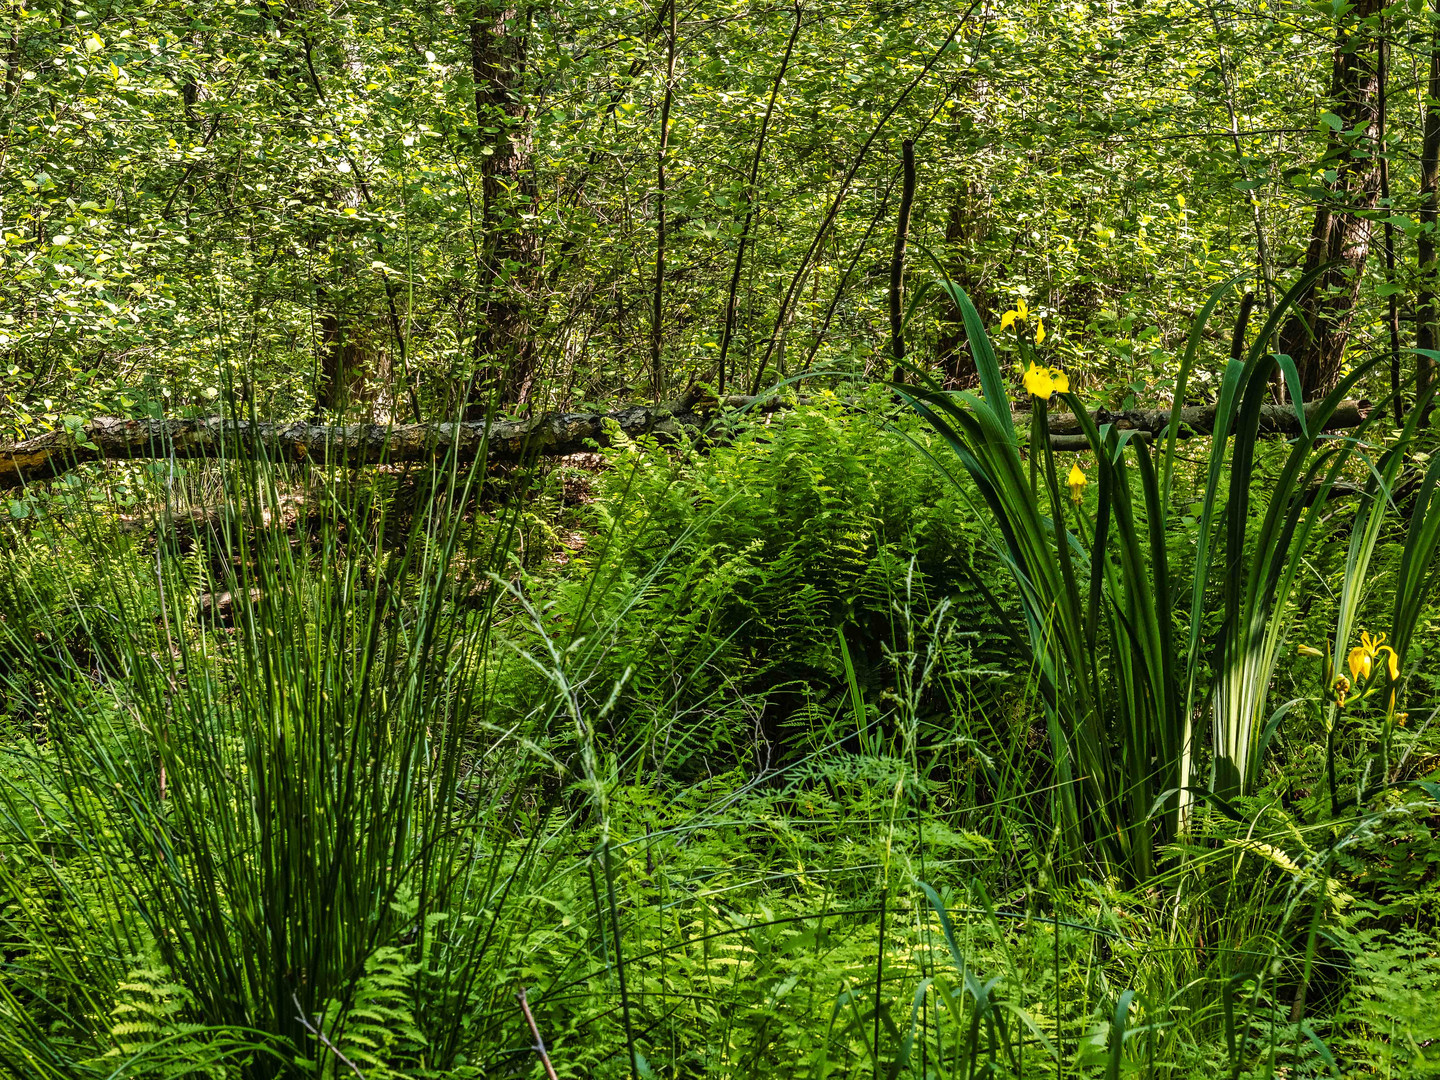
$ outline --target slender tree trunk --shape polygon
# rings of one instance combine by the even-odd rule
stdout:
[[[315,401],[317,419],[328,413],[335,416],[349,413],[356,406],[364,406],[361,415],[373,422],[389,415],[397,402],[394,395],[382,392],[391,382],[391,366],[387,355],[375,347],[362,319],[356,319],[355,312],[345,310],[346,288],[335,292],[316,286],[319,331]]]
[[[950,48],[952,43],[981,0],[972,0],[940,45],[930,56],[925,65],[885,111],[860,148],[843,177],[828,210],[798,266],[780,303],[774,327],[752,381],[752,393],[758,393],[763,383],[767,366],[783,332],[789,324],[791,302],[806,278],[817,251],[829,232],[869,151],[890,120]]]
[[[20,83],[21,42],[20,33],[22,19],[21,14],[21,4],[14,0],[9,5],[10,25],[5,56],[6,70],[4,78],[4,94],[7,102],[14,97]]]
[[[986,310],[986,299],[980,295],[982,278],[970,271],[978,261],[974,248],[985,239],[989,229],[985,214],[988,197],[987,189],[979,180],[972,161],[978,148],[968,142],[951,150],[958,158],[954,189],[947,215],[945,237],[947,273],[950,279],[960,286],[981,311]],[[961,389],[977,386],[978,376],[958,306],[946,299],[938,330],[937,353],[946,389]],[[978,118],[983,118],[988,107],[990,81],[982,78],[964,78],[957,89],[957,97],[963,95],[975,107]]]
[[[797,0],[794,9],[794,20],[783,57],[772,84],[770,95],[757,139],[748,179],[746,194],[746,211],[728,292],[718,366],[717,390],[721,394],[725,393],[727,377],[727,359],[733,335],[737,312],[738,288],[755,215],[759,170],[771,117],[801,27],[802,7]]]
[[[1208,9],[1216,34],[1216,45],[1223,85],[1225,89],[1228,120],[1236,170],[1247,185],[1252,180],[1240,140],[1233,70],[1223,43],[1223,29],[1214,4],[1209,4]],[[1260,201],[1252,187],[1246,193],[1256,237],[1256,253],[1267,306],[1273,308],[1275,303],[1274,284],[1274,265],[1269,253]]]
[[[1358,291],[1371,244],[1372,224],[1362,213],[1376,207],[1380,190],[1377,144],[1379,118],[1378,51],[1362,23],[1380,10],[1379,0],[1360,0],[1339,30],[1332,77],[1331,106],[1342,127],[1331,131],[1325,164],[1336,172],[1329,201],[1317,207],[1305,261],[1306,271],[1331,263],[1282,329],[1280,349],[1295,360],[1306,400],[1325,394],[1338,382]]]
[[[346,337],[342,321],[330,300],[329,291],[317,285],[315,294],[318,310],[319,338],[316,342],[315,415],[318,421],[326,412],[337,411],[343,408],[346,360],[344,354]]]
[[[316,60],[316,45],[308,19],[314,21],[318,10],[315,0],[295,0],[295,8],[305,16],[293,20],[277,16],[277,24],[297,34],[305,79],[314,93],[320,121],[330,129],[345,154],[352,182],[337,188],[333,197],[337,204],[354,209],[373,204],[373,197],[361,161],[347,149],[347,138],[329,109],[329,101]],[[376,355],[358,351],[332,359],[328,345],[320,358],[322,374],[316,385],[317,408],[331,408],[337,391],[342,401],[350,395],[336,389],[342,385],[358,389],[366,387],[363,372],[357,377],[347,366],[352,363],[366,363]],[[379,275],[383,285],[387,312],[395,350],[415,421],[421,420],[418,390],[409,373],[407,336],[401,322],[395,298],[394,283],[382,265]],[[332,308],[322,314],[322,343],[329,336],[340,343],[355,335],[346,332],[342,326],[327,332],[325,321],[332,317],[344,321]],[[351,278],[354,272],[345,253],[349,246],[341,242],[336,248],[342,277]],[[382,370],[377,365],[370,373],[388,385],[392,376],[388,360]],[[191,115],[200,90],[198,86],[186,92],[187,116]],[[387,258],[384,239],[378,234],[373,242],[383,265]],[[212,139],[218,129],[220,116],[217,112],[205,141]],[[347,48],[352,77],[359,59]],[[334,377],[327,381],[323,372],[332,365]],[[324,290],[317,290],[317,298],[324,297]],[[395,395],[392,387],[390,396],[393,402]]]
[[[525,403],[532,393],[538,358],[529,292],[538,277],[540,251],[536,235],[520,224],[520,213],[534,205],[537,193],[532,169],[529,136],[524,127],[525,107],[518,88],[526,66],[527,34],[525,13],[503,2],[482,7],[470,20],[469,33],[476,123],[482,150],[482,217],[485,234],[481,316],[474,345],[477,370],[471,385],[469,414],[483,413],[487,395],[494,391],[501,403]]]
[[[825,339],[849,282],[855,277],[858,265],[864,254],[869,251],[871,237],[888,210],[889,200],[897,181],[893,177],[880,197],[879,204],[858,244],[854,248],[848,261],[838,280],[824,315],[812,341],[806,360],[807,367],[813,367],[818,352]],[[835,241],[837,259],[839,250],[839,237]]]
[[[891,352],[896,364],[893,379],[897,382],[904,382],[903,360],[906,354],[903,330],[903,286],[905,253],[916,183],[913,139],[905,139],[902,143],[902,191],[892,256],[889,291],[889,314],[891,333]]]
[[[1384,227],[1385,280],[1389,289],[1388,304],[1388,319],[1391,351],[1390,366],[1393,416],[1397,425],[1403,421],[1404,407],[1400,391],[1402,382],[1398,290],[1396,283],[1396,264],[1394,226],[1387,216]],[[1379,44],[1378,61],[1378,84],[1379,116],[1378,120],[1379,172],[1381,205],[1388,209],[1392,207],[1389,180],[1387,136],[1387,80],[1390,57],[1387,26],[1382,26],[1382,38]]]
[[[657,208],[656,257],[650,342],[652,394],[657,406],[663,393],[664,375],[661,354],[662,337],[667,214],[666,195],[666,159],[668,148],[675,65],[676,35],[675,0],[669,0],[669,21],[666,76],[661,111],[657,158]]]
[[[20,85],[21,45],[20,31],[22,19],[19,0],[11,0],[7,5],[10,23],[4,55],[5,71],[3,85],[3,110],[5,117],[5,132],[0,138],[0,170],[4,169],[7,162],[14,123],[13,103]],[[0,207],[0,226],[5,225],[3,207]]]
[[[546,272],[547,304],[553,300],[554,287],[562,272],[573,264],[580,233],[571,230],[562,240],[553,254],[546,252]],[[625,75],[611,91],[597,126],[597,137],[613,119],[616,109],[631,89],[631,82],[644,66],[649,52],[642,50],[636,59],[631,62]],[[557,205],[566,203],[576,208],[584,198],[587,185],[603,152],[598,142],[588,152],[584,170],[557,195]],[[648,43],[659,33],[665,22],[668,11],[668,3],[658,9],[655,20],[646,30],[644,40]]]
[[[1428,84],[1425,97],[1421,162],[1421,188],[1420,225],[1416,245],[1420,284],[1415,316],[1417,326],[1416,343],[1418,350],[1433,351],[1437,349],[1437,281],[1440,270],[1437,266],[1435,230],[1440,227],[1440,23],[1432,34],[1429,62]],[[1417,394],[1423,394],[1434,380],[1435,359],[1421,354],[1416,359]],[[1440,0],[1435,5],[1436,14],[1440,16]]]
[[[317,415],[323,412],[341,413],[365,392],[366,377],[372,362],[348,322],[338,310],[326,310],[320,314],[319,371],[316,388]],[[323,301],[326,293],[317,289],[317,296]]]

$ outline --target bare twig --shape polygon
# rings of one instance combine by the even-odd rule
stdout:
[[[543,1064],[548,1080],[558,1080],[557,1076],[528,1003],[525,987],[522,987],[517,996],[525,1017],[535,1040],[533,1047]]]
[[[320,1028],[310,1022],[296,996],[292,992],[292,999],[297,1010],[297,1020],[325,1047],[332,1052],[339,1061],[353,1071],[360,1080],[366,1080],[365,1074],[335,1046]]]

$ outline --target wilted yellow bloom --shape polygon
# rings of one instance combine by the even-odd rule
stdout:
[[[1089,483],[1086,475],[1077,463],[1072,465],[1068,478],[1068,483],[1072,500],[1078,506],[1082,500],[1084,487]]]
[[[1324,653],[1320,650],[1304,644],[1297,645],[1298,654],[1306,657],[1319,658],[1324,656]]]

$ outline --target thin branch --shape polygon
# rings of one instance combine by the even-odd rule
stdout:
[[[534,1048],[544,1067],[548,1080],[558,1080],[557,1075],[548,1055],[544,1042],[528,1003],[525,987],[522,987],[517,996],[525,1017],[535,1040]]]
[[[771,91],[758,136],[751,164],[746,192],[746,212],[728,292],[718,366],[717,388],[722,395],[726,388],[727,360],[737,313],[738,287],[754,217],[759,170],[768,129],[778,93],[787,70],[802,24],[802,6],[798,0],[794,7],[794,21],[784,54],[772,84]]]
[[[675,0],[668,0],[669,18],[666,77],[661,114],[656,167],[657,171],[656,257],[653,291],[653,307],[650,344],[652,390],[654,402],[658,405],[663,391],[662,355],[661,351],[666,248],[667,207],[666,202],[667,185],[666,160],[668,151],[676,56],[676,27]]]
[[[793,276],[779,309],[773,329],[752,384],[752,393],[758,393],[769,361],[773,354],[788,318],[790,305],[806,275],[819,245],[827,235],[869,150],[891,119],[947,51],[961,29],[979,4],[981,0],[973,0],[925,65],[883,115],[852,162],[826,214]]]
[[[296,996],[292,992],[292,998],[297,1010],[297,1020],[325,1047],[342,1063],[350,1069],[362,1080],[366,1080],[364,1073],[334,1045],[321,1029],[310,1022]]]
[[[896,362],[894,381],[903,381],[903,361],[905,354],[902,305],[905,251],[916,184],[913,140],[907,139],[902,142],[902,189],[890,273],[889,296],[889,313],[891,332],[891,349],[893,358]]]

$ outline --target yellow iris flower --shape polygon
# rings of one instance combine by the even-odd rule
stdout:
[[[1357,684],[1370,678],[1375,664],[1384,654],[1386,658],[1386,668],[1390,681],[1397,681],[1399,674],[1399,658],[1392,648],[1384,644],[1386,635],[1382,633],[1373,639],[1368,632],[1362,632],[1361,644],[1349,651],[1347,662],[1352,677]]]
[[[1025,320],[1028,316],[1028,307],[1023,298],[1018,300],[1015,308],[1005,312],[1001,318],[1001,329],[1006,330],[1011,328],[1017,320]]]
[[[1083,489],[1089,482],[1086,475],[1077,463],[1072,465],[1068,478],[1068,484],[1072,500],[1076,505],[1080,504],[1083,498]]]
[[[1054,391],[1054,382],[1050,369],[1036,364],[1032,362],[1027,368],[1023,376],[1025,388],[1032,396],[1037,398],[1048,399]]]
[[[1023,375],[1025,388],[1033,397],[1047,399],[1054,393],[1069,393],[1068,375],[1060,369],[1041,366],[1031,361]]]

